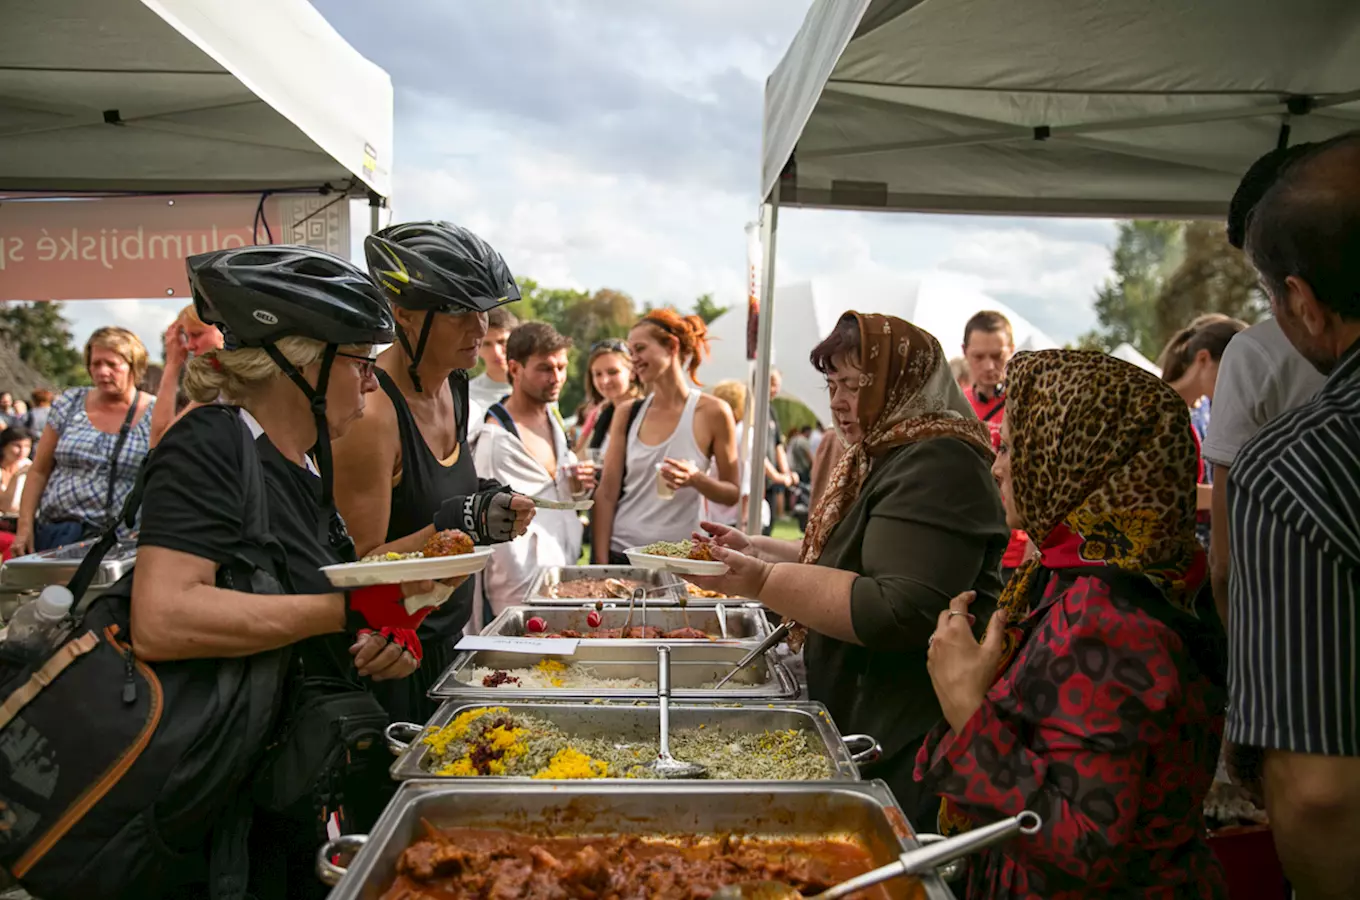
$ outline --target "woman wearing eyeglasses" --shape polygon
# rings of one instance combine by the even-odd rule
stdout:
[[[577,455],[583,457],[588,450],[601,450],[605,448],[615,408],[627,400],[642,396],[642,392],[633,375],[633,369],[626,343],[621,339],[611,338],[596,342],[590,349],[587,360],[585,381],[586,399],[582,406],[580,437],[575,448]]]
[[[534,513],[532,501],[476,474],[467,438],[469,410],[467,371],[476,364],[479,345],[487,330],[487,311],[521,296],[510,272],[499,253],[473,233],[448,223],[423,222],[395,225],[368,237],[365,243],[369,272],[389,300],[396,323],[396,342],[378,356],[375,372],[380,389],[370,400],[364,417],[335,448],[336,500],[361,556],[381,545],[399,552],[419,551],[437,529],[458,528],[480,545],[505,541],[524,533]],[[416,630],[424,652],[421,670],[408,680],[380,685],[379,699],[394,719],[424,723],[436,710],[427,690],[453,661],[453,647],[473,612],[474,582],[468,578]]]

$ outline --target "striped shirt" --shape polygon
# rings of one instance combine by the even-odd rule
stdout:
[[[1360,342],[1348,350],[1314,399],[1269,423],[1240,453],[1228,476],[1231,553],[1229,703],[1226,738],[1236,744],[1312,754],[1360,756],[1360,667],[1357,600],[1360,596]]]

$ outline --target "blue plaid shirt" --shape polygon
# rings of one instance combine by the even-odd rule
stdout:
[[[151,412],[155,402],[154,398],[132,427],[120,452],[111,509],[105,507],[109,482],[111,456],[117,440],[117,433],[104,432],[95,427],[88,417],[85,402],[91,388],[73,388],[64,392],[54,403],[47,423],[58,435],[54,466],[40,502],[38,524],[44,524],[64,520],[77,520],[95,527],[104,527],[118,514],[133,487],[139,470],[149,450]]]

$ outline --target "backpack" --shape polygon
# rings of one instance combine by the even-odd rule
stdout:
[[[22,660],[0,643],[0,862],[28,891],[46,900],[108,896],[152,898],[178,892],[229,900],[245,897],[247,871],[246,842],[252,817],[247,783],[274,728],[290,658],[288,648],[237,659],[207,659],[151,663],[136,658],[130,643],[129,615],[133,570],[79,613],[70,639],[42,660]],[[263,472],[251,433],[231,407],[198,413],[230,415],[241,431],[247,547],[217,570],[217,586],[243,592],[283,593],[287,577],[282,548],[269,534]],[[78,603],[116,537],[116,521],[89,553],[69,585]],[[145,468],[120,516],[131,525],[144,487]]]

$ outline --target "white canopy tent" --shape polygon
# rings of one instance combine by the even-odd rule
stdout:
[[[1137,366],[1159,377],[1161,376],[1161,368],[1155,363],[1146,357],[1129,343],[1123,342],[1109,352],[1114,357]]]
[[[756,416],[765,415],[778,207],[783,204],[805,207],[934,212],[1145,217],[1221,217],[1242,174],[1256,158],[1279,143],[1317,140],[1360,127],[1360,20],[1353,0],[1047,0],[817,0],[766,87],[761,181],[764,269]],[[763,432],[757,430],[755,454],[763,453]]]
[[[830,422],[828,400],[821,377],[806,363],[811,350],[832,331],[840,315],[847,310],[888,314],[910,321],[938,338],[948,358],[960,356],[963,331],[968,318],[980,310],[998,310],[1010,319],[1018,349],[1034,350],[1059,346],[1054,340],[1005,305],[991,298],[964,279],[941,273],[915,278],[876,272],[865,272],[779,285],[776,289],[776,306],[780,312],[773,325],[771,364],[783,367],[782,394],[804,403],[824,422]],[[744,308],[727,312],[710,323],[709,333],[713,339],[713,357],[704,363],[701,374],[708,387],[724,379],[747,380],[750,365],[745,357],[746,313]]]
[[[991,213],[1170,217],[1221,216],[1245,168],[1276,143],[1286,122],[1293,142],[1313,140],[1360,127],[1360,20],[1351,0],[1028,0],[818,0],[767,85],[761,187],[766,198],[791,159],[793,166],[780,188],[781,205]]]
[[[0,70],[0,189],[52,192],[219,192],[314,188],[327,184],[355,195],[390,196],[393,92],[389,76],[347,44],[306,0],[234,0],[230,3],[195,0],[3,0],[0,6],[5,48]]]

